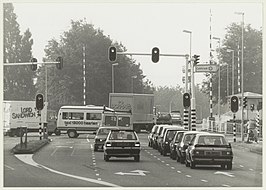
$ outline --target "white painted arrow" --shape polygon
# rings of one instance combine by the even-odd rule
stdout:
[[[234,177],[236,176],[232,175],[234,173],[226,172],[222,172],[218,171],[213,174],[220,174],[225,175],[230,177]]]
[[[118,172],[114,174],[121,175],[129,175],[142,176],[146,176],[145,172],[146,173],[150,173],[148,171],[140,170],[133,170],[135,171],[130,171],[134,173],[130,173]]]
[[[72,150],[73,146],[57,146],[55,147],[62,148],[71,148]]]

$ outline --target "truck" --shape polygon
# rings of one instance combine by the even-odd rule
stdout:
[[[115,110],[115,111],[126,112],[132,112],[133,128],[136,132],[140,132],[141,130],[145,130],[150,131],[155,123],[155,117],[153,112],[154,104],[154,95],[152,94],[143,94],[123,93],[110,93],[109,96],[109,107]]]
[[[37,132],[39,131],[40,123],[42,128],[45,123],[48,127],[48,133],[51,133],[51,129],[54,133],[56,130],[56,126],[53,125],[50,129],[49,127],[50,123],[51,123],[49,118],[47,118],[49,114],[50,115],[47,109],[48,103],[46,102],[44,103],[44,107],[41,111],[41,118],[38,114],[35,101],[3,101],[3,125],[4,133],[9,136],[13,137],[14,136],[19,136],[23,135],[20,129],[26,127],[28,132]]]

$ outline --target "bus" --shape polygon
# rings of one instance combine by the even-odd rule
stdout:
[[[133,114],[126,112],[117,112],[112,109],[105,106],[85,105],[87,106],[63,106],[59,109],[57,121],[57,129],[68,134],[69,138],[78,138],[79,134],[86,133],[91,133],[91,132],[95,133],[98,128],[104,126],[117,127],[127,129],[133,129],[133,126],[131,116]]]

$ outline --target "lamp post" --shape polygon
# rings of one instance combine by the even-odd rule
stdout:
[[[220,67],[220,59],[219,61],[220,53],[220,38],[216,37],[213,37],[213,39],[218,40],[219,46],[219,50],[218,65],[219,71],[218,76],[219,80],[218,78],[218,114],[219,126],[220,124],[220,89],[221,83],[220,85],[221,81],[220,83],[221,76]]]
[[[188,92],[188,64],[186,64],[185,73],[186,77],[185,75],[186,78],[185,83],[185,92]],[[191,55],[192,41],[192,31],[187,30],[183,30],[184,33],[188,33],[190,36],[190,53],[189,56],[191,60]]]
[[[133,80],[137,78],[137,76],[135,75],[133,76],[131,76],[131,82],[132,94],[133,92]]]
[[[117,66],[119,64],[117,63],[113,63],[112,66],[112,93],[114,93],[114,66]]]
[[[227,52],[230,52],[228,53],[232,52],[232,95],[234,95],[234,50],[230,49],[227,49]]]
[[[242,36],[241,53],[241,100],[242,104],[240,105],[242,105],[241,114],[241,138],[243,142],[244,140],[244,136],[243,132],[244,133],[243,129],[244,123],[244,117],[243,100],[244,96],[243,81],[243,70],[244,72],[243,67],[244,67],[243,62],[243,54],[244,54],[243,50],[244,36],[243,37],[244,29],[244,13],[242,12],[235,12],[235,14],[240,15],[242,15]]]

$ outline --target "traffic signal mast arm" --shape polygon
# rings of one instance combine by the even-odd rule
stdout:
[[[25,62],[21,63],[5,63],[2,65],[7,66],[12,66],[15,65],[13,66],[18,65],[25,65],[40,64],[57,64],[58,63],[59,64],[61,62]]]
[[[150,56],[153,54],[149,53],[136,53],[122,52],[117,52],[118,55],[139,55]],[[159,54],[160,56],[164,56],[179,57],[189,57],[189,55],[187,54],[183,55],[185,54]]]

